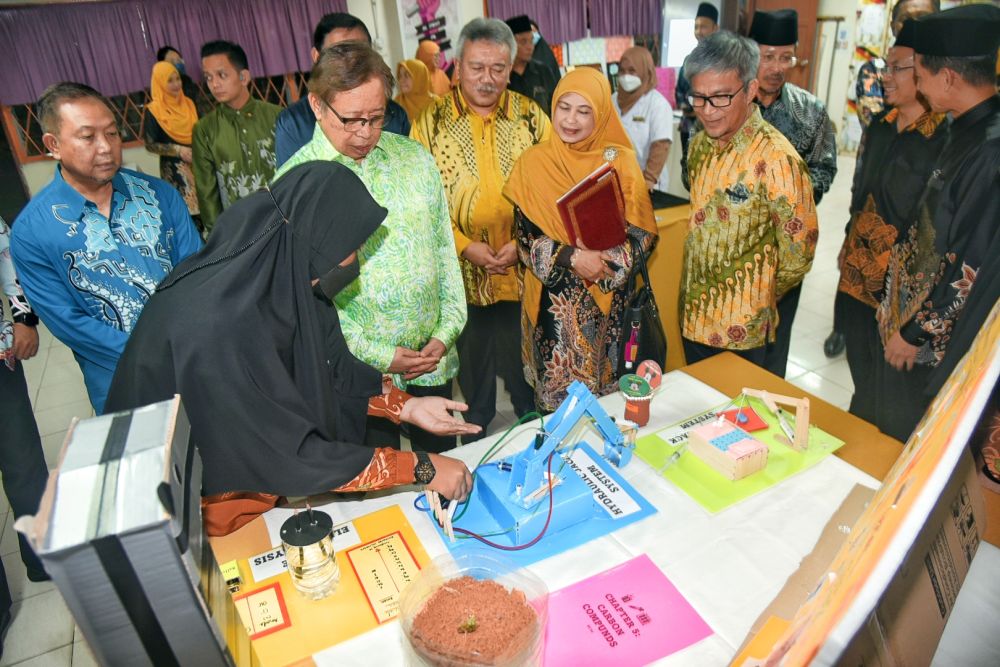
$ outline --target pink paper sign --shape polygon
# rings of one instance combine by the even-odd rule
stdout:
[[[623,564],[553,593],[549,596],[548,621],[544,659],[546,667],[597,665],[612,665],[616,667],[641,666],[674,653],[711,635],[712,630],[645,554]]]

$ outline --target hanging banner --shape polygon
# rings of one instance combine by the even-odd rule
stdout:
[[[428,39],[437,43],[441,50],[438,67],[446,71],[454,59],[454,49],[463,24],[459,15],[458,0],[397,0],[399,18],[403,43],[403,58],[408,59],[414,58],[420,41]]]

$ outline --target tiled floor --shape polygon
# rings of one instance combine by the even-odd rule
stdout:
[[[821,231],[816,260],[807,278],[794,326],[787,376],[791,382],[842,408],[847,408],[853,388],[844,356],[831,361],[823,355],[822,344],[831,327],[833,298],[837,280],[836,257],[840,247],[849,203],[854,159],[841,157],[839,163],[840,174],[819,207]],[[17,664],[26,667],[74,667],[96,664],[59,593],[51,583],[28,582],[19,554],[7,501],[0,493],[0,523],[3,527],[0,550],[14,600],[14,620],[6,638],[1,666]],[[89,417],[92,413],[80,371],[69,350],[40,326],[40,352],[24,365],[47,462],[52,466],[56,460],[68,425],[73,417]],[[502,387],[498,392],[498,414],[490,429],[493,433],[514,422],[513,410]]]

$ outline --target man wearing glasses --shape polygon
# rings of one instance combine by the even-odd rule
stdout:
[[[445,195],[436,165],[430,154],[414,140],[384,131],[388,100],[394,85],[392,74],[378,53],[364,41],[345,41],[322,50],[309,78],[309,103],[317,121],[312,139],[279,168],[276,177],[302,163],[314,160],[334,160],[350,168],[364,182],[375,200],[389,211],[385,221],[359,252],[360,276],[337,295],[335,300],[346,340],[354,356],[392,377],[397,385],[412,395],[451,397],[451,382],[459,370],[455,343],[466,322],[466,300]],[[367,443],[399,447],[399,427],[386,419],[369,417]],[[410,437],[415,449],[437,453],[454,447],[456,440],[411,427]]]
[[[757,71],[760,54],[753,41],[724,30],[705,38],[685,60],[685,69],[692,87],[689,101],[704,129],[692,138],[689,154],[692,216],[685,245],[681,293],[681,329],[687,363],[693,363],[723,351],[731,351],[763,367],[767,343],[774,340],[778,321],[777,302],[800,282],[810,268],[818,235],[816,213],[807,166],[787,139],[763,118],[753,100],[758,91]]]
[[[463,395],[470,407],[463,417],[483,429],[479,434],[462,437],[466,443],[483,436],[496,413],[496,376],[503,378],[517,418],[534,410],[534,391],[525,381],[521,359],[520,293],[522,272],[513,235],[513,205],[501,194],[515,162],[526,149],[549,138],[551,124],[542,108],[527,96],[508,90],[507,81],[518,46],[509,24],[494,18],[480,18],[470,21],[459,34],[456,51],[459,85],[414,120],[411,136],[429,148],[440,170],[448,198],[456,247],[459,253],[468,309],[468,324],[458,343],[461,367],[458,378]]]
[[[771,12],[755,11],[749,35],[759,46],[760,62],[757,76],[759,83],[756,100],[761,109],[763,119],[774,126],[791,142],[807,165],[812,183],[814,203],[818,204],[824,193],[828,191],[837,170],[837,154],[834,127],[822,102],[810,93],[787,81],[788,71],[798,63],[795,53],[798,36],[798,16],[795,10],[785,9]],[[769,346],[765,368],[784,378],[791,337],[791,330],[802,286],[796,285],[784,295],[779,305],[780,324],[775,342]],[[841,347],[830,356],[839,354]]]

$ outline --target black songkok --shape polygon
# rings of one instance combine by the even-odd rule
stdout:
[[[907,19],[904,23],[898,34],[893,46],[915,48],[916,23],[917,23],[915,19]]]
[[[792,9],[784,9],[769,12],[765,11],[755,11],[750,31],[749,37],[761,45],[774,46],[782,46],[795,45],[798,41],[798,16],[796,11]]]
[[[532,32],[531,21],[527,15],[520,15],[508,19],[505,21],[515,35],[527,32]]]
[[[716,24],[718,24],[719,13],[717,8],[711,4],[706,2],[701,2],[697,9],[696,18],[704,17],[709,19]]]
[[[970,57],[994,54],[1000,46],[1000,8],[992,5],[976,4],[961,6],[941,12],[926,15],[915,21],[915,31],[912,47],[919,54],[950,57]]]

